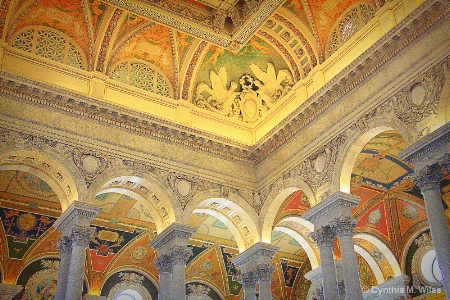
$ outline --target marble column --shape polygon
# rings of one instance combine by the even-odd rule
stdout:
[[[24,287],[20,285],[16,285],[0,283],[0,299],[8,300],[13,299],[13,297],[17,295],[23,288]]]
[[[445,214],[441,196],[440,183],[444,175],[441,165],[437,164],[415,172],[414,181],[419,187],[424,198],[425,206],[427,213],[429,225],[436,257],[443,277],[443,286],[448,299],[450,299],[450,234],[448,222]]]
[[[271,284],[272,276],[275,271],[275,267],[270,263],[261,263],[256,266],[254,270],[255,278],[259,283],[259,299],[263,300],[267,299],[268,300],[272,299]]]
[[[60,300],[64,300],[66,294],[67,282],[69,271],[71,258],[72,246],[70,240],[67,236],[62,236],[60,240],[56,243],[60,254],[60,265],[58,275],[57,287],[55,297],[55,299]]]
[[[172,260],[172,291],[171,289],[172,295],[172,299],[186,299],[186,292],[185,283],[186,285],[185,274],[186,264],[193,253],[192,248],[185,246],[175,246],[170,249],[169,254]]]
[[[61,257],[60,269],[58,274],[57,295],[62,298],[55,299],[81,299],[82,293],[86,255],[86,250],[96,229],[90,226],[91,221],[96,217],[101,210],[101,208],[90,204],[74,201],[53,225],[57,230],[61,231],[62,235],[60,246],[70,247],[70,254],[66,253],[67,257]],[[62,294],[64,290],[66,291],[64,297]]]
[[[357,221],[351,217],[339,217],[334,220],[333,226],[339,239],[342,259],[342,267],[345,290],[345,300],[362,300],[363,298],[358,267],[353,239],[354,231]]]
[[[244,291],[244,299],[247,300],[255,300],[257,299],[256,294],[256,280],[254,275],[252,271],[249,271],[241,275],[240,281],[243,287]]]
[[[255,283],[259,283],[260,288],[259,291],[259,300],[272,300],[271,285],[271,281],[273,273],[275,269],[271,262],[273,257],[278,250],[278,248],[262,242],[258,242],[243,252],[233,259],[233,263],[239,267],[243,275],[242,278],[242,282],[244,286],[244,300],[255,300],[255,290],[256,284],[253,286],[250,281],[253,279]]]
[[[322,282],[324,298],[326,300],[332,300],[339,299],[338,293],[336,271],[334,256],[333,252],[334,248],[334,244],[335,232],[331,227],[327,225],[319,228],[310,234],[311,238],[317,243],[319,249],[320,261],[320,265],[322,277]]]
[[[450,234],[448,222],[446,218],[442,202],[440,187],[441,180],[443,179],[443,170],[450,172],[449,168],[450,162],[450,121],[401,152],[398,156],[414,166],[415,172],[412,178],[421,190],[424,200],[434,247],[436,252],[436,256],[443,278],[443,284],[446,298],[450,300],[450,252],[449,248],[450,242]]]
[[[336,233],[336,219],[341,220],[352,218],[352,208],[359,203],[360,198],[343,192],[338,191],[314,206],[302,215],[307,220],[313,223],[315,230],[311,235],[318,245],[320,254],[324,294],[326,300],[332,300],[339,299],[335,264],[333,256],[333,244]],[[342,241],[340,238],[341,246],[341,254],[345,252],[346,262],[342,263],[344,278],[348,276],[346,269],[351,270],[357,270],[357,265],[356,258],[353,246],[352,237],[348,237],[342,236],[347,251],[342,250]],[[349,288],[357,290],[356,286],[360,285],[360,277],[352,273],[351,280],[344,280],[344,287],[346,295],[346,299],[362,299],[362,294],[360,295],[356,292],[350,296],[348,290]],[[351,264],[346,266],[346,263]]]
[[[70,237],[69,236],[72,247],[72,251],[70,259],[70,264],[66,290],[66,299],[81,299],[82,295],[84,274],[85,266],[86,254],[86,250],[88,247],[94,233],[96,229],[92,227],[88,228],[81,226],[77,226],[72,229],[72,233]]]
[[[321,269],[322,268],[318,267],[314,269],[305,274],[305,278],[311,281],[310,292],[311,293],[314,300],[324,300],[323,290],[322,279],[322,274]]]
[[[158,300],[170,300],[170,289],[171,285],[172,267],[172,260],[169,255],[165,254],[166,255],[161,255],[157,257],[154,263],[159,272],[159,287]]]
[[[157,298],[166,300],[166,298],[161,298],[168,296],[170,300],[186,300],[185,275],[186,264],[192,253],[192,249],[187,246],[188,239],[195,233],[196,229],[176,223],[173,223],[160,233],[150,242],[150,246],[156,250],[158,254],[157,263],[161,268],[160,272],[159,293],[164,295]],[[162,264],[163,260],[166,265]]]

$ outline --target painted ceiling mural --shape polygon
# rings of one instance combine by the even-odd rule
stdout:
[[[387,131],[379,134],[367,143],[357,158],[352,174],[351,185],[351,193],[361,197],[361,202],[353,209],[353,215],[359,219],[355,231],[361,233],[368,233],[377,237],[387,245],[401,263],[404,258],[406,262],[405,268],[411,277],[417,278],[409,283],[415,289],[414,296],[422,294],[418,291],[420,285],[436,286],[420,277],[420,267],[417,266],[422,258],[425,250],[429,251],[433,248],[428,236],[416,235],[428,227],[427,218],[423,198],[419,190],[408,176],[413,172],[412,167],[400,159],[398,155],[403,149],[407,148],[406,140],[396,131]],[[369,241],[356,238],[355,242],[369,253],[371,253],[386,279],[392,278],[393,271],[386,261],[386,257]],[[445,174],[445,179],[441,185],[445,212],[450,222],[449,174]],[[403,256],[406,247],[408,250],[405,258]],[[411,239],[415,240],[410,246]],[[421,248],[421,244],[427,245]]]
[[[90,0],[76,2],[65,0],[30,0],[26,1],[1,1],[2,10],[9,12],[0,33],[12,47],[74,67],[90,71],[94,70],[126,85],[176,100],[186,100],[203,109],[244,122],[254,122],[271,109],[287,94],[295,83],[304,78],[323,59],[333,31],[342,19],[352,28],[338,34],[351,36],[371,19],[361,10],[355,10],[353,14],[347,15],[355,7],[370,7],[370,12],[375,12],[385,2],[376,0],[368,1],[347,0],[343,1],[324,0],[318,1],[294,0],[282,1],[271,11],[268,6],[270,1],[255,1],[254,4],[264,8],[268,15],[263,19],[254,19],[247,1],[235,1],[218,5],[214,2],[182,1],[175,0],[150,3],[157,13],[161,9],[172,14],[176,22],[171,26],[166,25],[163,19],[151,18],[142,11],[138,13],[126,7],[125,2]],[[205,27],[201,18],[202,14],[220,19],[226,32],[252,33],[241,41],[225,45],[212,36],[218,33],[209,25]],[[191,18],[196,16],[200,18],[196,24],[184,27],[189,10]],[[247,18],[256,29],[246,31],[243,24]],[[221,11],[229,16],[221,21]],[[340,39],[337,48],[345,39]]]

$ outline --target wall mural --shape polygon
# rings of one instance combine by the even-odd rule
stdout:
[[[425,209],[422,197],[419,191],[408,177],[413,171],[413,167],[399,159],[398,154],[408,146],[402,136],[397,131],[386,131],[378,135],[368,142],[357,158],[352,174],[351,185],[351,193],[361,197],[361,202],[353,209],[354,216],[359,217],[356,232],[368,232],[378,237],[388,245],[394,253],[401,255],[401,250],[411,234],[421,227],[427,226]]]

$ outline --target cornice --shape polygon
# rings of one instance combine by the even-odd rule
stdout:
[[[417,167],[423,164],[427,164],[430,160],[434,163],[438,161],[442,157],[450,154],[450,123],[446,123],[431,133],[407,148],[401,152],[400,151],[399,157],[416,166]]]
[[[364,83],[367,79],[378,71],[392,58],[415,41],[427,30],[448,19],[449,9],[441,2],[434,0],[423,4],[372,46],[269,132],[254,145],[250,146],[206,132],[146,114],[105,102],[86,95],[11,74],[0,70],[0,93],[24,101],[31,102],[36,105],[45,106],[55,110],[119,127],[129,131],[165,142],[207,153],[228,160],[243,163],[249,165],[255,165],[267,158],[283,144],[300,134],[311,122],[324,116],[329,109],[338,103],[345,101],[346,95],[354,88]],[[81,72],[83,76],[86,76],[85,72]]]
[[[152,116],[98,100],[80,93],[69,91],[47,84],[8,73],[0,70],[0,93],[21,101],[31,102],[35,105],[49,107],[54,110],[112,125],[165,142],[208,153],[222,158],[247,164],[253,164],[251,148],[246,145],[197,130]]]

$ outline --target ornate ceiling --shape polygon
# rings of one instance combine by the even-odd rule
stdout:
[[[309,0],[272,0],[182,1],[178,0],[160,1],[83,0],[76,2],[64,0],[38,0],[20,1],[10,0],[1,2],[2,20],[0,27],[2,37],[8,46],[37,60],[52,60],[69,66],[68,70],[81,70],[90,72],[103,80],[110,80],[115,89],[126,90],[130,89],[156,96],[159,101],[187,101],[193,107],[209,114],[214,118],[226,118],[249,124],[255,123],[281,102],[297,83],[307,79],[312,70],[322,63],[375,16],[375,12],[384,6],[384,1],[330,0],[313,1]],[[131,100],[123,100],[120,104],[133,109],[145,110],[144,105]],[[156,115],[170,119],[161,109]]]

